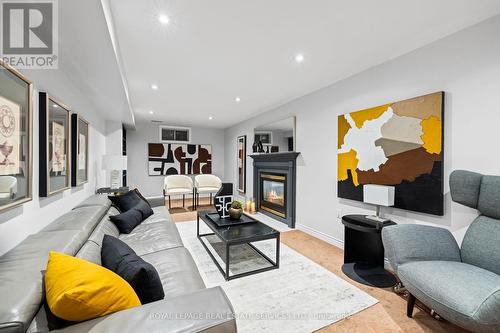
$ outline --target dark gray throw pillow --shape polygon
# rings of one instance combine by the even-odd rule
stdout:
[[[122,241],[110,235],[105,235],[103,239],[101,250],[101,256],[102,266],[109,269],[117,274],[129,283],[136,293],[142,304],[146,304],[152,302],[163,299],[165,295],[161,281],[158,273],[152,265],[141,258],[126,244]]]
[[[131,209],[123,213],[112,216],[110,216],[110,220],[114,223],[121,233],[125,234],[129,234],[133,229],[143,221],[141,211],[135,209]]]
[[[112,202],[120,211],[121,212],[125,212],[131,209],[136,206],[136,205],[142,201],[143,201],[136,191],[128,191],[126,194],[113,196],[108,196],[108,197]]]
[[[114,223],[121,233],[129,234],[138,225],[148,217],[152,215],[153,213],[152,209],[144,201],[140,200],[137,205],[130,209],[118,215],[110,216],[110,220]]]
[[[145,202],[141,200],[133,209],[140,211],[142,215],[142,220],[141,222],[150,216],[153,215],[153,212],[150,206]]]

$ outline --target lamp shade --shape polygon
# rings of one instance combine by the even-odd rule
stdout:
[[[102,168],[105,170],[127,170],[127,158],[126,156],[118,155],[104,155],[103,157],[102,164]]]
[[[371,184],[369,185],[363,185],[363,201],[366,203],[383,206],[389,207],[394,205],[395,186],[375,185]]]

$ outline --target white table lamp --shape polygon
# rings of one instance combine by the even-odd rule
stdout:
[[[120,155],[103,155],[103,161],[102,165],[104,170],[110,170],[110,189],[118,189],[120,186],[120,171],[127,170],[127,157]]]
[[[375,185],[369,184],[371,185],[363,185],[363,202],[376,205],[376,215],[366,216],[366,218],[380,222],[388,221],[386,220],[380,216],[380,206],[390,207],[394,205],[395,187],[393,186]]]

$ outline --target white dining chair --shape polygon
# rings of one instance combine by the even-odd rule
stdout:
[[[193,183],[192,179],[190,177],[183,175],[170,175],[165,177],[164,182],[164,190],[163,188],[164,197],[168,196],[169,206],[169,210],[171,207],[171,196],[182,195],[183,201],[183,207],[185,207],[185,195],[192,194],[193,208],[195,207],[195,195]]]
[[[222,185],[222,182],[220,178],[214,175],[208,174],[201,175],[197,175],[195,178],[195,186],[196,208],[199,204],[199,194],[210,194],[210,203],[212,203],[212,196],[218,192]]]

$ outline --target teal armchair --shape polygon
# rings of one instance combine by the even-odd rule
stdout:
[[[447,229],[423,225],[399,225],[387,227],[382,230],[382,238],[387,256],[397,276],[409,292],[407,314],[411,318],[416,299],[435,311],[440,316],[461,327],[476,332],[500,332],[500,176],[487,176],[468,171],[456,170],[450,176],[450,190],[453,201],[478,210],[480,214],[470,225],[460,248],[452,235]]]

